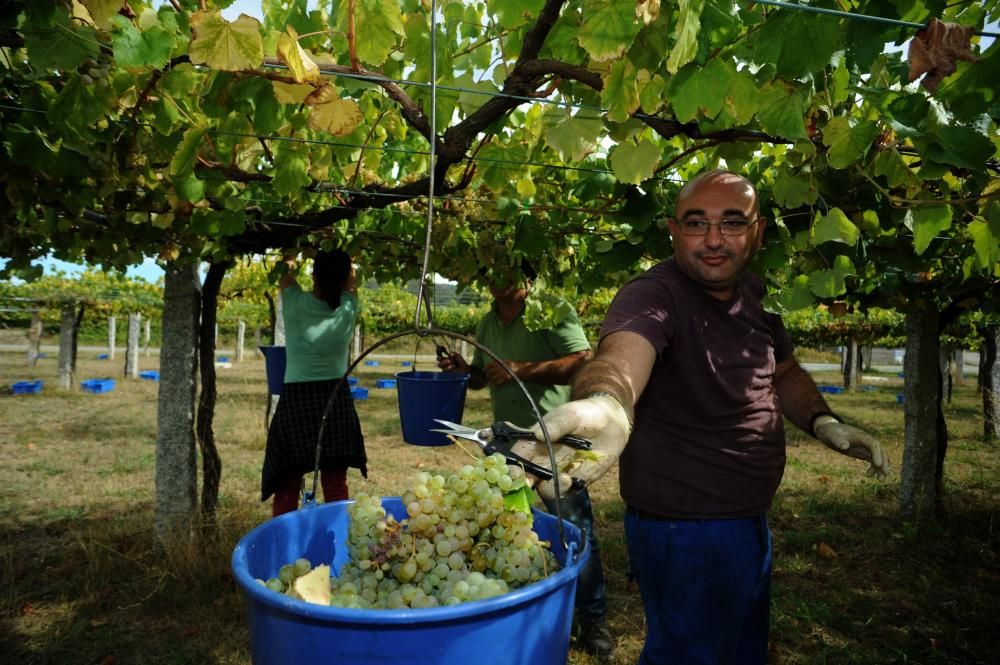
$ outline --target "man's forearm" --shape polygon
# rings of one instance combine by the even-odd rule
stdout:
[[[589,349],[551,360],[519,363],[515,371],[518,377],[523,381],[550,386],[570,384],[575,374],[584,365],[591,355]]]
[[[816,414],[831,411],[811,377],[796,361],[793,360],[782,369],[780,374],[776,373],[774,385],[778,396],[783,416],[789,420],[799,428],[811,434],[810,429],[811,420]]]
[[[572,392],[572,399],[582,399],[594,394],[607,393],[614,397],[624,408],[630,422],[634,422],[634,405],[637,400],[627,380],[617,367],[608,361],[599,357],[585,365],[577,375],[573,383]]]

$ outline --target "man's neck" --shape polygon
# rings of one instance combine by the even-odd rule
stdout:
[[[498,317],[504,325],[509,325],[524,309],[524,300],[496,300],[496,309]]]

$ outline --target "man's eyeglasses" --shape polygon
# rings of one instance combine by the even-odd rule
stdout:
[[[744,235],[749,231],[750,227],[757,223],[757,218],[751,221],[743,219],[733,219],[723,220],[719,222],[710,222],[706,220],[696,219],[688,219],[680,220],[678,223],[684,235],[697,236],[707,235],[711,226],[718,226],[722,235],[731,236],[740,236]]]

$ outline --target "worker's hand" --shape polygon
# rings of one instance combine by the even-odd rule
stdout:
[[[816,437],[830,448],[842,454],[869,462],[870,466],[866,475],[884,478],[891,470],[888,455],[875,438],[860,429],[841,423],[831,416],[824,415],[817,418],[813,426]]]
[[[558,470],[560,496],[570,491],[571,478],[577,478],[588,484],[600,478],[617,460],[626,445],[631,429],[626,411],[616,399],[608,395],[597,395],[566,403],[549,412],[544,418],[545,425],[553,444]],[[526,441],[517,443],[513,448],[514,452],[545,468],[551,468],[551,463],[540,425],[536,424],[532,430],[538,442]],[[567,445],[555,443],[570,433],[590,440],[593,446],[591,451],[579,451]],[[555,490],[552,481],[539,482],[529,474],[527,479],[536,481],[535,489],[544,499],[555,499]]]
[[[498,362],[494,360],[485,365],[483,371],[489,386],[502,386],[513,382],[514,380],[510,373]],[[504,361],[516,376],[520,367],[526,363],[505,359]]]
[[[471,369],[469,365],[459,353],[451,353],[445,354],[442,350],[442,354],[437,358],[437,366],[443,371],[447,372],[470,373]]]

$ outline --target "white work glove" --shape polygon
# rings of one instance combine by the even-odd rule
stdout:
[[[588,484],[600,478],[617,460],[626,445],[631,430],[631,426],[625,409],[617,400],[609,395],[600,394],[561,405],[544,416],[544,422],[553,444],[553,449],[557,464],[560,496],[565,496],[571,486],[572,478],[577,478]],[[538,442],[526,441],[519,442],[513,446],[513,452],[545,468],[551,468],[551,463],[539,423],[531,429]],[[551,500],[555,498],[555,489],[552,481],[542,481],[529,474],[525,477],[543,499]],[[567,445],[556,443],[559,439],[571,434],[588,439],[592,444],[591,451],[579,451]]]
[[[842,454],[869,462],[870,466],[867,471],[867,475],[883,478],[891,471],[888,455],[876,439],[862,430],[840,422],[832,416],[823,415],[818,417],[813,424],[813,430],[817,438],[830,448]]]

